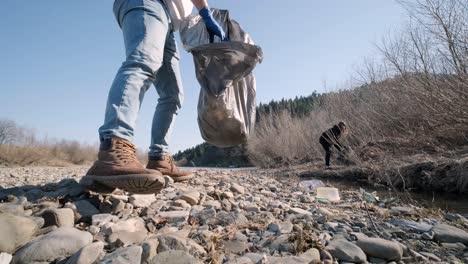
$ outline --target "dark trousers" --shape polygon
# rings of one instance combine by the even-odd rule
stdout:
[[[325,162],[326,166],[330,166],[330,160],[332,152],[331,151],[332,144],[330,144],[326,138],[322,137],[321,136],[320,141],[319,141],[325,151]]]

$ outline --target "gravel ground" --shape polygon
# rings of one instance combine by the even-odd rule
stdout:
[[[299,178],[286,175],[278,175],[278,171],[254,169],[232,170],[202,169],[195,170],[196,178],[186,183],[175,183],[166,177],[167,187],[158,195],[133,195],[117,190],[112,193],[100,194],[87,190],[78,183],[88,168],[80,167],[61,168],[33,167],[29,168],[0,168],[0,238],[0,263],[104,263],[283,263],[468,263],[468,221],[465,216],[388,201],[372,201],[372,194],[340,190],[340,201],[317,199],[315,186],[310,186]]]

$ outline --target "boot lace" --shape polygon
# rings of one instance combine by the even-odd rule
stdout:
[[[175,161],[172,155],[166,155],[166,158],[169,163],[171,167],[171,171],[174,171],[175,165]]]
[[[126,163],[132,162],[137,160],[136,157],[136,149],[134,145],[128,142],[124,141],[117,141],[116,144],[116,149],[118,150],[118,154],[116,156],[122,161]]]

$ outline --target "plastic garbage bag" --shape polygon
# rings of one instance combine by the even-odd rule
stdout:
[[[256,82],[252,72],[256,65],[262,61],[263,57],[261,48],[255,45],[248,34],[242,30],[238,23],[231,19],[227,10],[212,9],[214,17],[223,28],[231,41],[209,43],[209,36],[204,24],[200,17],[194,15],[182,22],[179,29],[183,45],[186,50],[192,53],[194,60],[197,79],[201,86],[198,104],[198,122],[202,138],[209,143],[221,147],[234,146],[245,143],[252,132],[255,124],[256,108]]]
[[[299,186],[309,190],[310,191],[314,191],[318,188],[320,187],[324,187],[326,185],[320,180],[307,180],[299,182]]]

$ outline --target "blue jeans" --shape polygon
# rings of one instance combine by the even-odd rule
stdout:
[[[156,88],[159,97],[153,119],[149,156],[159,156],[168,151],[168,143],[175,117],[183,102],[183,90],[179,67],[179,55],[169,15],[164,6],[158,0],[115,0],[114,7],[114,13],[123,32],[126,55],[126,59],[118,71],[109,92],[104,123],[99,129],[100,140],[116,137],[132,141],[137,118],[145,93],[153,83]]]

